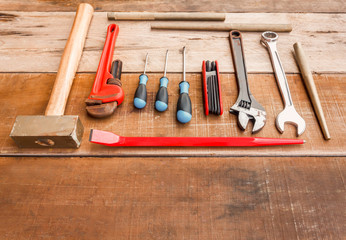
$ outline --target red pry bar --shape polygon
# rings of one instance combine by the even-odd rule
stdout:
[[[158,146],[156,147],[165,146],[178,146],[183,147],[196,146],[203,147],[201,146],[233,147],[267,146],[278,145],[282,145],[303,144],[306,140],[298,139],[288,139],[270,138],[248,137],[126,137],[120,136],[110,132],[98,130],[91,129],[89,141],[93,143],[109,146],[117,146],[121,147],[140,146],[142,147],[147,146]]]

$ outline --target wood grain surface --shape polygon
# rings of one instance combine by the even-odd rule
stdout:
[[[104,44],[107,26],[112,23],[118,23],[120,30],[115,49],[114,58],[121,59],[124,63],[123,72],[138,73],[143,71],[145,56],[149,52],[148,72],[163,72],[165,53],[169,48],[168,72],[182,72],[182,59],[181,48],[186,45],[187,72],[200,72],[202,60],[218,60],[221,72],[226,73],[234,72],[229,45],[229,32],[185,31],[163,30],[150,30],[150,21],[108,21],[106,12],[94,13],[79,67],[77,72],[96,72],[99,61]],[[52,13],[46,12],[2,12],[0,19],[0,72],[57,72],[62,53],[72,25],[75,13],[57,12]],[[309,61],[312,71],[318,73],[346,73],[345,63],[346,59],[346,31],[342,31],[346,24],[346,14],[299,14],[277,13],[235,13],[227,14],[226,22],[250,23],[290,23],[294,26],[292,33],[279,33],[278,48],[283,67],[287,73],[300,73],[293,57],[293,43],[301,42]],[[261,32],[243,33],[244,46],[247,69],[249,73],[272,73],[273,71],[267,50],[260,43]]]
[[[287,0],[279,1],[258,0],[204,1],[180,0],[176,1],[158,0],[84,0],[93,5],[95,11],[86,41],[82,58],[67,105],[66,114],[79,114],[86,129],[81,149],[18,149],[9,136],[16,115],[43,115],[52,89],[64,47],[70,31],[79,0],[0,0],[0,123],[0,239],[219,239],[270,240],[274,239],[323,240],[346,239],[345,211],[346,135],[345,125],[346,53],[346,5],[344,0],[322,1],[310,1]],[[90,128],[112,131],[123,136],[251,136],[251,123],[245,132],[239,130],[235,116],[226,112],[236,99],[237,91],[227,32],[150,31],[150,22],[131,21],[107,21],[107,11],[210,12],[226,12],[226,22],[253,23],[292,23],[293,32],[280,34],[278,49],[288,80],[295,106],[307,123],[306,132],[300,137],[308,142],[300,146],[253,148],[112,148],[90,144],[88,138]],[[84,101],[90,92],[106,35],[106,27],[111,23],[119,24],[120,30],[113,57],[124,61],[122,80],[126,99],[109,119],[97,120],[87,116]],[[267,51],[259,42],[261,33],[244,33],[245,58],[249,75],[250,89],[254,96],[266,109],[268,118],[265,128],[255,136],[264,137],[295,138],[295,127],[287,125],[283,135],[277,131],[273,122],[283,106]],[[204,116],[200,76],[202,60],[218,60],[220,65],[224,112],[223,116]],[[331,135],[331,141],[324,141],[293,56],[293,42],[302,43],[310,65]],[[181,48],[187,46],[187,80],[191,83],[190,93],[193,106],[193,119],[188,125],[180,125],[175,118],[178,84],[181,80],[182,62]],[[168,74],[169,80],[169,110],[163,114],[155,111],[153,105],[163,70],[166,49],[169,49]],[[143,110],[133,108],[133,97],[147,52],[149,56],[148,106]]]
[[[139,1],[131,0],[119,0],[115,1],[111,0],[74,0],[70,1],[64,0],[29,0],[25,1],[17,0],[1,0],[0,7],[3,11],[75,11],[79,3],[84,2],[92,4],[96,11],[151,11],[160,11],[164,12],[181,11],[192,12],[201,11],[224,12],[312,12],[316,13],[321,12],[331,12],[346,13],[346,8],[343,0],[324,1],[314,1],[310,0],[306,1],[292,0],[273,1],[263,0],[258,0],[254,1],[248,0],[233,0],[227,1],[219,0],[215,0],[211,2],[206,0],[195,1],[193,0],[179,0],[175,1],[163,0],[143,0]]]
[[[282,111],[283,105],[279,91],[273,74],[253,74],[249,75],[250,90],[258,102],[263,105],[267,113],[267,124],[256,136],[251,134],[252,126],[251,122],[245,132],[241,131],[237,125],[237,117],[228,113],[228,109],[235,103],[238,93],[236,81],[233,74],[223,74],[221,78],[222,97],[224,112],[222,116],[204,116],[201,78],[200,74],[188,74],[187,79],[190,83],[190,95],[193,107],[192,111],[193,117],[191,122],[185,125],[178,123],[176,119],[176,106],[179,93],[178,83],[183,79],[181,74],[167,74],[170,81],[168,86],[169,106],[167,112],[159,113],[154,108],[154,99],[159,86],[159,80],[162,75],[156,74],[150,74],[147,86],[148,94],[147,106],[142,110],[135,109],[133,105],[133,97],[138,84],[138,74],[123,74],[122,79],[125,96],[123,103],[118,107],[114,115],[105,119],[94,119],[87,115],[84,102],[90,93],[95,75],[91,74],[77,74],[65,111],[65,115],[79,115],[85,128],[81,149],[76,150],[70,149],[19,149],[9,136],[13,124],[17,115],[39,115],[44,113],[56,74],[0,74],[0,102],[6,102],[0,110],[0,115],[3,123],[0,132],[0,152],[4,155],[87,156],[251,156],[345,156],[345,95],[346,75],[314,75],[316,85],[326,117],[329,129],[332,137],[331,141],[325,141],[323,137],[302,81],[299,75],[288,75],[288,80],[294,104],[299,114],[305,119],[307,126],[305,133],[300,138],[307,141],[304,145],[255,148],[148,148],[129,148],[107,147],[88,143],[90,129],[96,129],[110,131],[123,136],[193,136],[197,137],[212,136],[248,136],[286,138],[296,138],[296,130],[294,126],[286,124],[284,134],[280,134],[275,126],[275,119],[278,113]]]
[[[345,180],[346,165],[345,158],[247,158],[78,158],[41,158],[0,158],[0,239],[193,239],[316,239],[331,240],[342,239],[346,236],[345,219]]]

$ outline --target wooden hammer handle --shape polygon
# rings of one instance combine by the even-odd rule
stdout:
[[[107,12],[107,16],[109,20],[144,20],[148,21],[161,20],[171,20],[192,21],[225,21],[225,13],[220,13],[198,12]]]
[[[64,113],[66,104],[69,94],[79,63],[82,54],[85,41],[86,37],[93,13],[93,7],[89,4],[83,3],[78,6],[78,8],[71,31],[64,50],[60,63],[53,89],[44,115],[63,115]]]
[[[300,43],[298,42],[293,45],[295,53],[296,60],[298,64],[299,68],[310,98],[314,109],[321,127],[325,140],[329,140],[331,137],[329,133],[328,129],[324,115],[319,97],[317,91],[309,65],[309,64],[302,47]]]

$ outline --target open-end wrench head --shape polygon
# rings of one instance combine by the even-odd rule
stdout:
[[[276,126],[280,133],[283,133],[284,131],[284,127],[285,123],[289,123],[297,127],[297,136],[299,136],[304,132],[306,128],[306,124],[303,118],[298,114],[293,106],[286,106],[283,111],[279,113],[276,119]]]

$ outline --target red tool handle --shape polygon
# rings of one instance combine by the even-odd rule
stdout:
[[[113,55],[115,43],[119,32],[119,27],[115,24],[110,24],[107,29],[107,35],[105,43],[97,71],[93,87],[88,99],[100,100],[104,103],[116,101],[118,105],[123,101],[124,97],[123,89],[119,85],[109,84],[106,82],[114,76],[110,73]]]
[[[207,84],[206,69],[206,65],[204,60],[202,63],[202,83],[203,89],[204,103],[205,115],[209,115],[209,104],[208,97]]]
[[[215,59],[216,69],[217,76],[218,86],[219,101],[220,105],[220,115],[224,114],[223,113],[222,97],[221,96],[221,84],[220,80],[219,67],[217,59],[216,61]]]
[[[125,137],[119,136],[113,133],[104,131],[96,130],[91,130],[90,137],[89,141],[91,142],[108,146],[184,146],[210,146],[233,147],[260,146],[281,145],[302,144],[306,141],[299,139],[289,139],[267,138],[245,137]]]

